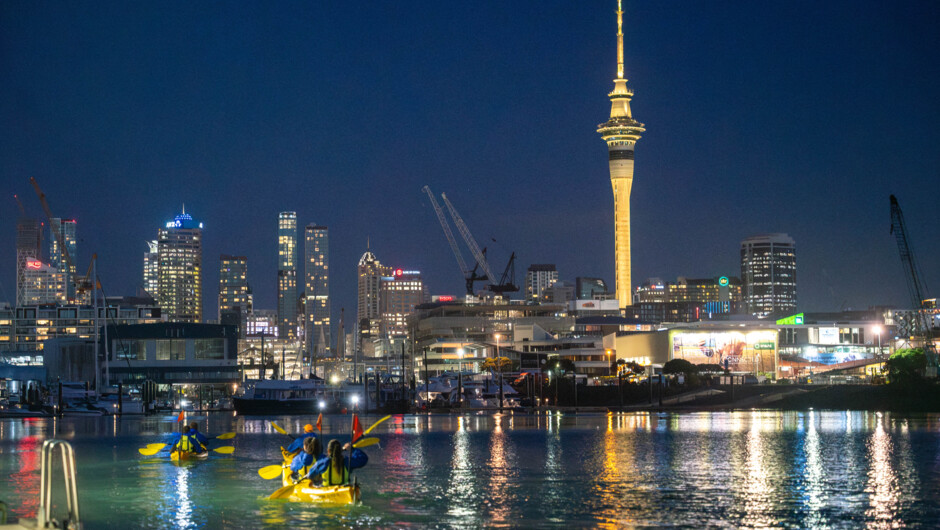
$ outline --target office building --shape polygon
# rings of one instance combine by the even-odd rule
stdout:
[[[391,276],[381,277],[380,291],[381,333],[387,337],[408,335],[408,317],[414,313],[416,307],[427,300],[427,292],[422,280],[420,271],[413,270],[393,269]]]
[[[158,300],[159,290],[159,245],[157,240],[147,241],[148,251],[144,253],[143,268],[143,288],[154,300]]]
[[[608,122],[599,125],[597,131],[608,146],[610,176],[614,195],[616,296],[622,307],[629,305],[632,299],[631,243],[630,202],[634,169],[634,146],[645,130],[644,125],[633,118],[630,103],[634,91],[627,87],[627,80],[624,76],[624,61],[622,19],[622,9],[618,0],[617,21],[618,26],[617,41],[617,77],[614,81],[614,90],[608,95],[612,104]]]
[[[741,277],[743,284],[743,298],[747,313],[761,318],[774,314],[786,314],[793,313],[797,306],[795,241],[784,233],[755,235],[741,242]]]
[[[658,279],[651,279],[635,290],[632,311],[635,317],[643,321],[652,322],[694,322],[739,313],[742,306],[742,294],[741,282],[738,278],[722,276],[718,278],[694,279],[679,277],[675,283],[665,283]]]
[[[525,281],[525,287],[526,299],[528,303],[539,303],[551,301],[547,290],[558,280],[558,273],[554,264],[532,264],[527,270]]]
[[[360,335],[364,337],[377,337],[380,331],[381,311],[380,299],[381,295],[381,280],[383,276],[387,276],[391,274],[390,268],[383,266],[371,251],[367,250],[360,259],[358,266],[358,302],[357,319]]]
[[[57,269],[64,275],[68,300],[73,300],[76,295],[75,285],[77,254],[77,239],[76,232],[77,224],[74,219],[51,218],[48,242],[49,240],[49,256],[50,264]]]
[[[247,315],[252,312],[251,301],[251,294],[247,279],[247,257],[240,256],[220,255],[220,276],[218,310],[219,322],[226,325],[235,325],[241,338],[245,338],[247,319]]]
[[[41,226],[37,219],[25,217],[19,219],[17,223],[16,246],[16,306],[26,305],[26,279],[27,263],[33,263],[41,259]]]
[[[278,337],[285,339],[296,339],[298,331],[298,301],[299,303],[297,280],[298,243],[297,220],[296,212],[281,212],[278,217],[278,303],[277,307],[278,317]]]
[[[22,305],[64,304],[68,303],[66,274],[55,267],[36,259],[29,259],[26,263],[22,287]]]
[[[304,273],[305,277],[305,337],[308,352],[322,358],[332,353],[331,341],[331,311],[329,287],[329,227],[311,224],[305,227]]]
[[[197,323],[202,321],[202,234],[203,224],[196,221],[184,211],[158,231],[158,302],[163,314],[169,322],[184,322]]]
[[[577,277],[575,283],[575,290],[577,299],[582,300],[605,300],[609,299],[610,295],[605,281],[601,278],[581,277]]]

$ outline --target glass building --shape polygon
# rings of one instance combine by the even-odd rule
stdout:
[[[527,302],[532,303],[538,303],[551,301],[546,290],[558,281],[558,273],[554,264],[533,264],[528,267],[525,280],[526,298]]]
[[[785,233],[755,235],[741,242],[741,277],[743,284],[743,301],[748,313],[761,318],[774,314],[790,314],[797,308],[795,241]]]
[[[331,344],[331,311],[329,291],[329,232],[326,226],[311,224],[305,227],[305,332],[307,351],[315,354],[319,357],[330,356],[332,351]]]
[[[298,295],[297,272],[298,250],[297,212],[281,212],[278,217],[278,299],[277,303],[278,325],[278,338],[285,339],[296,339],[298,328]]]
[[[159,245],[157,240],[147,241],[148,251],[144,253],[143,270],[143,286],[146,291],[154,300],[158,300],[159,290]]]
[[[169,322],[201,322],[202,318],[201,262],[202,258],[202,223],[195,221],[185,210],[162,228],[158,232],[158,303],[163,314]]]
[[[250,288],[247,281],[247,258],[243,256],[220,255],[220,276],[218,312],[220,324],[235,324],[238,328],[240,337],[244,339],[246,330],[247,316],[252,310]]]
[[[50,222],[49,239],[49,258],[52,265],[63,273],[68,299],[73,300],[76,296],[74,280],[76,274],[77,250],[77,241],[76,232],[77,224],[74,219],[51,218]],[[65,253],[56,236],[57,231],[60,234]]]

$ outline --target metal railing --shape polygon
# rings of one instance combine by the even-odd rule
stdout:
[[[41,480],[40,501],[37,513],[37,528],[65,528],[82,530],[77,490],[74,450],[69,443],[61,440],[47,440],[43,443],[41,457]],[[62,466],[68,513],[65,521],[55,521],[52,516],[52,476],[53,462],[56,450],[60,448],[62,457]]]

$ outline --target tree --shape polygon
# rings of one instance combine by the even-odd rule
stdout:
[[[885,363],[885,367],[888,377],[890,383],[908,383],[921,378],[925,372],[926,368],[926,357],[922,348],[898,349]]]
[[[698,364],[694,366],[700,372],[722,373],[726,371],[723,366],[718,364]]]
[[[663,373],[668,374],[682,373],[683,374],[692,374],[697,373],[698,370],[695,365],[684,359],[673,359],[664,364],[663,369]]]

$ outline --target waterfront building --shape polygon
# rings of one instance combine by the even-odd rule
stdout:
[[[599,125],[597,131],[608,146],[609,168],[614,198],[616,296],[623,308],[631,303],[632,295],[630,199],[634,169],[634,146],[645,130],[644,125],[633,118],[630,103],[634,91],[627,87],[627,80],[624,76],[624,59],[621,2],[618,0],[617,19],[618,30],[617,37],[617,77],[614,81],[614,89],[609,94],[611,109],[608,121]]]
[[[68,300],[75,300],[76,292],[75,285],[77,254],[77,222],[73,219],[52,218],[50,222],[49,239],[49,257],[51,265],[57,269],[64,275]],[[62,242],[55,236],[58,231]]]
[[[329,356],[333,349],[331,345],[331,309],[329,285],[329,227],[309,223],[305,229],[305,258],[304,262],[305,284],[305,339],[307,351],[320,357]]]
[[[68,303],[67,275],[55,267],[36,259],[28,259],[23,274],[21,300],[23,306],[49,304],[64,304]]]
[[[278,218],[278,284],[278,303],[277,307],[278,321],[278,337],[286,339],[298,339],[298,290],[297,277],[298,243],[297,216],[296,212],[280,212]]]
[[[399,268],[393,270],[391,275],[381,278],[380,296],[381,332],[383,336],[409,336],[408,319],[418,305],[423,304],[427,299],[427,291],[422,279],[420,270],[404,270]]]
[[[240,256],[220,255],[220,279],[218,308],[219,322],[223,324],[236,325],[240,337],[245,337],[247,316],[252,311],[251,302],[251,292],[247,280],[247,257]]]
[[[739,313],[742,305],[742,290],[740,278],[723,276],[718,278],[694,279],[679,277],[675,283],[665,283],[658,279],[651,279],[635,290],[632,310],[637,319],[653,322],[691,322]]]
[[[202,318],[202,291],[201,287],[202,271],[202,234],[203,224],[194,220],[188,213],[183,212],[158,231],[158,302],[166,319],[170,322],[200,322]]]
[[[37,218],[19,217],[17,224],[16,243],[16,306],[26,305],[26,278],[27,264],[41,260],[41,227]]]
[[[743,299],[747,313],[762,318],[775,314],[786,314],[793,313],[797,306],[796,264],[795,241],[786,234],[774,233],[757,235],[746,239],[741,243],[741,278],[743,282]]]
[[[358,263],[358,299],[357,320],[360,335],[364,338],[377,336],[380,332],[381,312],[380,298],[381,294],[381,280],[383,276],[389,276],[391,272],[389,267],[384,267],[371,251],[367,249]]]
[[[576,292],[575,285],[566,281],[557,281],[544,291],[544,298],[548,303],[564,305],[571,301],[576,300]]]
[[[151,240],[147,242],[148,250],[144,253],[143,266],[143,289],[155,300],[159,300],[159,247],[158,240]]]
[[[254,309],[247,316],[246,333],[246,337],[263,336],[278,337],[278,316],[276,310],[262,309]]]
[[[526,300],[530,303],[539,303],[551,301],[547,290],[558,281],[558,273],[554,264],[533,264],[527,269],[525,281],[525,294]]]
[[[601,278],[583,277],[576,277],[575,284],[575,291],[577,300],[607,300],[613,296],[609,292],[605,281]]]

